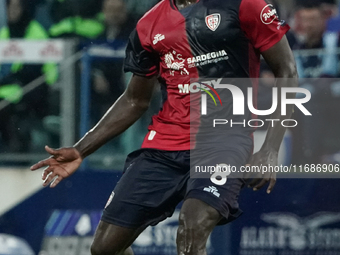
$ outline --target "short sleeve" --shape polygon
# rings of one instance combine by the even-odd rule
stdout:
[[[272,4],[268,4],[263,0],[242,0],[239,11],[239,17],[241,28],[254,47],[254,48],[259,50],[261,52],[266,51],[280,41],[282,38],[290,28],[284,20],[280,20],[275,9]]]
[[[131,72],[137,75],[147,77],[152,76],[158,74],[159,61],[156,53],[144,47],[143,46],[136,30],[134,30],[130,35],[128,44],[126,50],[126,57],[124,63],[124,72]]]

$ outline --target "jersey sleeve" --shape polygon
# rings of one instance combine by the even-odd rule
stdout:
[[[280,41],[282,38],[290,28],[284,20],[280,20],[275,9],[272,5],[267,3],[263,0],[242,0],[239,11],[239,17],[241,28],[254,47],[254,48],[259,50],[261,52],[266,51]]]
[[[131,72],[137,75],[147,77],[152,76],[158,74],[159,60],[157,54],[147,47],[141,43],[137,30],[134,30],[131,34],[129,38],[128,44],[126,50],[126,55],[124,63],[124,72]]]

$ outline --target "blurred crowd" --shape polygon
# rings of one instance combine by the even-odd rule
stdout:
[[[42,40],[48,38],[76,38],[81,46],[83,41],[92,42],[105,42],[126,41],[141,16],[159,1],[154,0],[5,0],[7,15],[7,25],[0,28],[0,40],[21,38],[29,40]],[[47,143],[58,146],[58,135],[51,131],[45,125],[52,116],[58,116],[58,91],[55,87],[60,75],[58,65],[54,63],[47,63],[40,65],[20,63],[6,64],[0,64],[0,100],[5,100],[11,102],[8,106],[0,111],[0,152],[33,152],[41,150],[42,144]],[[339,97],[340,89],[331,83],[322,87],[317,81],[321,78],[338,78],[340,74],[340,65],[338,48],[340,44],[339,33],[340,29],[339,8],[337,0],[267,0],[275,6],[281,18],[287,21],[292,28],[287,35],[291,47],[296,53],[296,62],[300,78],[312,78],[316,79],[314,83],[307,80],[302,86],[308,86],[320,102],[329,101],[335,108],[340,109]],[[91,115],[91,119],[94,124],[98,119],[123,91],[125,86],[124,77],[122,71],[122,61],[96,62],[92,69],[92,102],[94,111]],[[317,139],[321,126],[316,125],[324,120],[330,108],[317,109],[318,114],[301,126],[303,130],[295,134],[301,141],[295,150],[304,152],[302,158],[321,160],[320,155],[332,154],[340,150],[340,141],[334,141],[339,143],[330,146],[323,144],[324,139]],[[261,83],[260,90],[264,96],[260,97],[259,106],[267,109],[268,102],[266,94],[273,84],[273,74],[264,63],[261,68],[261,77],[267,79]],[[23,95],[22,87],[31,82],[42,75],[45,77],[45,83],[37,88],[34,92]],[[321,54],[315,49],[323,49],[330,54]],[[302,54],[300,50],[309,50],[307,54]],[[334,128],[340,128],[339,122]]]
[[[137,21],[145,12],[159,1],[153,0],[139,2],[134,0],[88,0],[84,1],[76,0],[5,0],[7,15],[7,24],[0,28],[0,40],[13,39],[42,40],[49,38],[70,38],[78,40],[80,46],[87,41],[103,42],[126,41],[130,33],[134,28]],[[59,113],[59,96],[56,84],[60,76],[58,66],[54,63],[47,63],[42,65],[18,63],[0,65],[0,99],[10,101],[9,105],[0,111],[0,152],[32,152],[41,151],[43,143],[47,143],[58,146],[58,136],[49,123],[54,123],[58,121],[57,117]],[[108,63],[94,63],[92,70],[92,124],[96,122],[99,118],[124,90],[124,81],[122,71],[122,61],[112,61]],[[33,81],[41,75],[45,75],[45,83],[30,93],[23,95],[22,87]]]

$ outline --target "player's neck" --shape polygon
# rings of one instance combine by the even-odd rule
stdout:
[[[175,3],[178,9],[180,10],[191,5],[196,3],[197,2],[199,1],[197,0],[174,0]]]

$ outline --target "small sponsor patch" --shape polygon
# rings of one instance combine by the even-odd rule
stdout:
[[[279,17],[278,16],[276,9],[275,9],[272,4],[267,4],[262,10],[260,16],[261,22],[267,25],[268,25],[274,22],[275,19]]]

